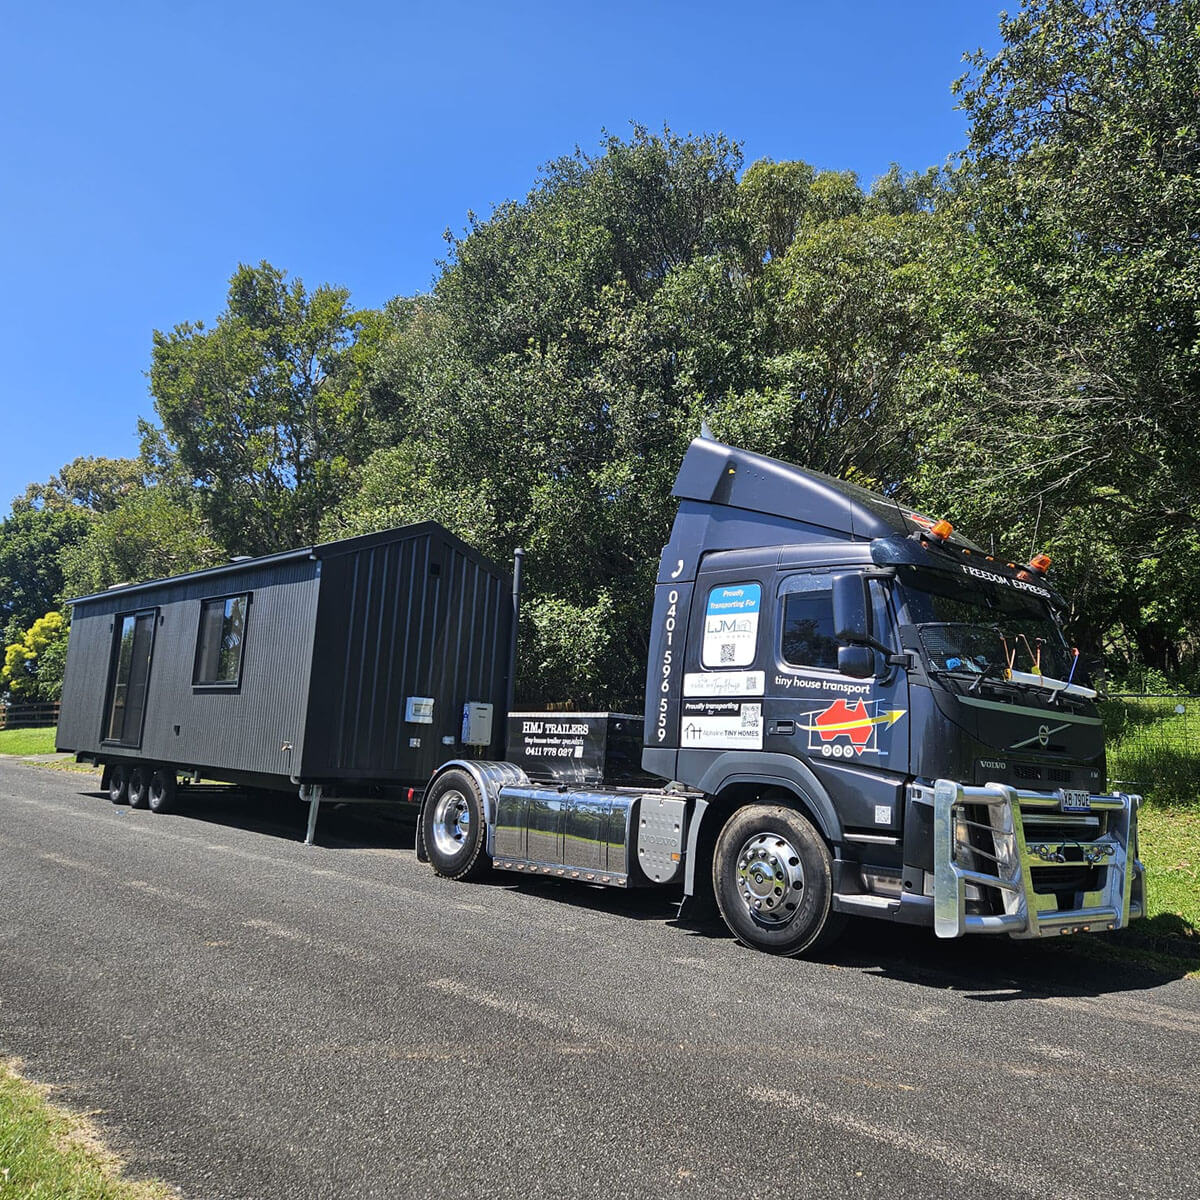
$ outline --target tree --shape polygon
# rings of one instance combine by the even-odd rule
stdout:
[[[89,457],[80,457],[65,465],[45,483],[30,483],[23,495],[13,502],[13,512],[31,509],[58,509],[75,506],[91,512],[100,513],[112,511],[126,498],[144,486],[144,464],[140,459]]]
[[[192,491],[165,483],[136,492],[118,507],[94,518],[84,539],[64,548],[60,555],[65,593],[76,596],[100,591],[118,583],[162,578],[214,565],[227,557],[214,540]]]
[[[941,206],[951,232],[930,254],[928,311],[941,336],[911,366],[912,401],[932,413],[919,489],[931,503],[967,502],[990,528],[1027,550],[1035,534],[1062,560],[1058,578],[1078,612],[1090,614],[1091,631],[1125,658],[1177,670],[1196,649],[1200,570],[1186,565],[1200,514],[1200,422],[1194,398],[1200,388],[1200,246],[1195,235],[1200,199],[1200,142],[1197,117],[1200,6],[1193,0],[1026,0],[1019,15],[1001,20],[1002,50],[994,56],[975,55],[957,89],[971,123],[970,146]]]
[[[198,489],[201,507],[218,540],[232,552],[258,554],[313,540],[323,509],[339,500],[366,452],[365,356],[360,345],[365,330],[373,329],[378,318],[351,310],[346,290],[322,285],[309,294],[299,278],[289,282],[285,273],[262,261],[257,267],[240,266],[231,279],[226,308],[210,331],[201,323],[183,323],[169,333],[155,332],[150,383],[163,433],[159,455],[173,456]]]
[[[52,611],[33,622],[20,638],[7,646],[3,666],[0,670],[0,692],[7,692],[15,703],[52,703],[60,700],[68,636],[68,626],[62,612]]]
[[[58,606],[62,600],[63,576],[59,555],[63,549],[82,540],[90,527],[90,515],[74,505],[41,509],[27,508],[15,512],[0,524],[0,621],[6,644],[17,640],[40,615]]]

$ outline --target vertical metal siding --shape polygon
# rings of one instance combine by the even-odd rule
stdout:
[[[469,700],[491,702],[496,708],[493,751],[500,752],[510,609],[501,602],[507,582],[496,569],[440,528],[432,525],[415,527],[409,536],[324,557],[311,698],[301,775],[305,778],[383,779],[420,784],[439,763],[464,751],[460,741],[462,705]],[[434,723],[428,726],[404,721],[408,697],[434,698]]]

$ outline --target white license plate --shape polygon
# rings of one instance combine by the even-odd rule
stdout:
[[[1060,806],[1063,811],[1090,811],[1090,794],[1085,790],[1060,789]]]

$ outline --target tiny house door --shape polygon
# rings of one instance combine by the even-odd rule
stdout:
[[[120,615],[116,618],[110,675],[109,695],[102,740],[132,747],[140,745],[146,705],[154,631],[157,609]]]

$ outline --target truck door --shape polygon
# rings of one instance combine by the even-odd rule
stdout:
[[[890,832],[898,830],[902,814],[903,789],[909,765],[907,677],[901,669],[887,664],[884,654],[875,654],[875,675],[867,678],[848,677],[838,671],[838,644],[833,635],[832,569],[781,572],[774,597],[774,668],[769,671],[764,699],[765,749],[803,758],[823,783],[847,827]],[[887,592],[881,580],[869,581],[875,636],[888,645],[894,644],[894,625]]]

